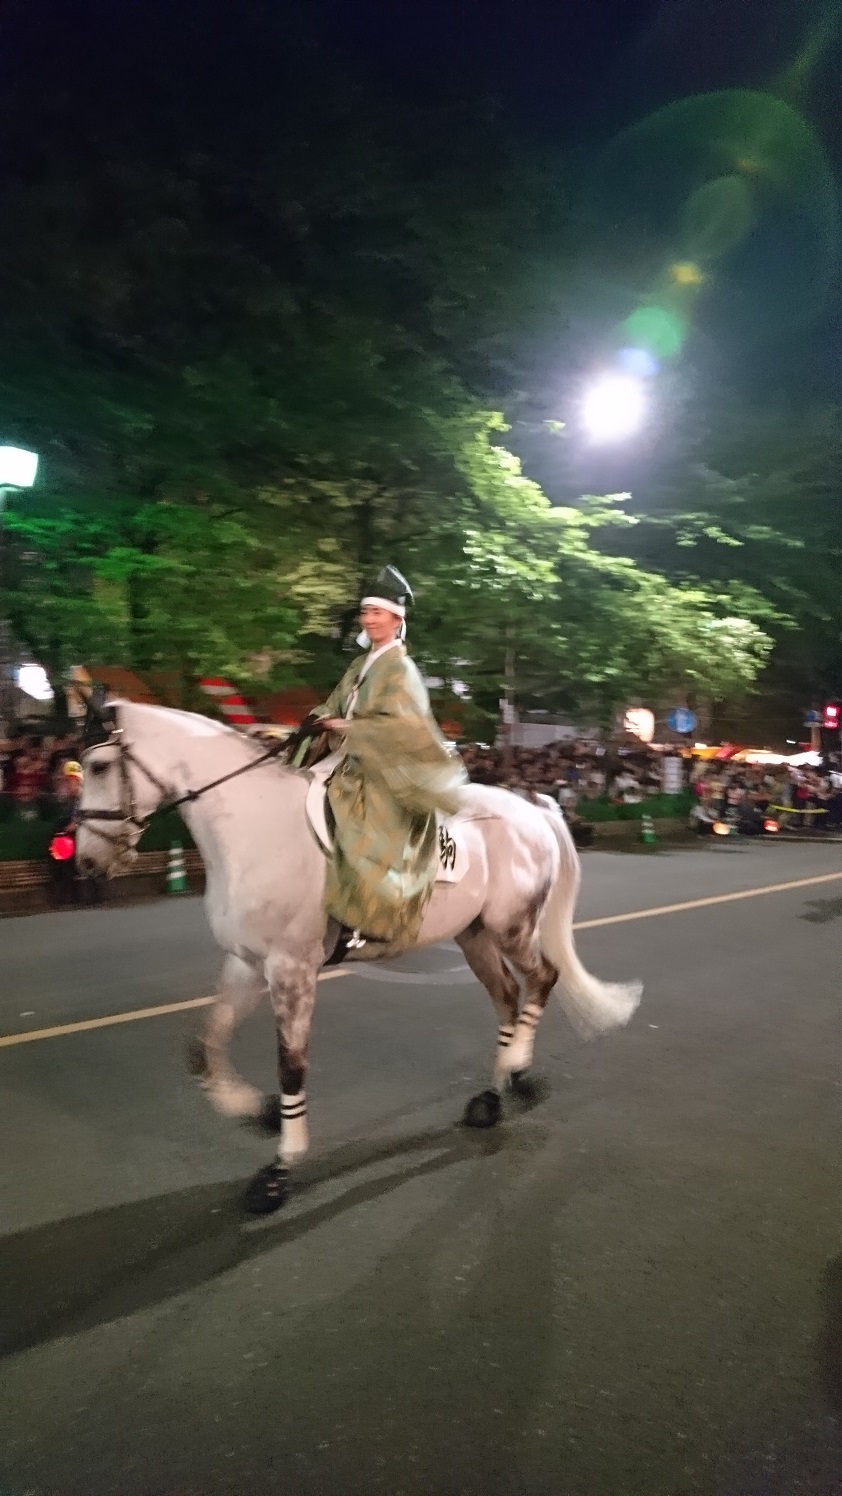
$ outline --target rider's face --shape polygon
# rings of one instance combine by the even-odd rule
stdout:
[[[396,637],[400,629],[401,621],[397,616],[388,610],[377,606],[367,605],[362,608],[360,614],[360,623],[374,646],[378,647],[389,642]]]

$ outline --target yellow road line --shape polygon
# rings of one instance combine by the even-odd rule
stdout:
[[[120,1024],[187,1011],[211,1005],[216,1001],[216,994],[173,1003],[102,1016],[92,1019],[9,1035],[0,1036],[0,1048],[11,1047],[27,1043],[80,1033]],[[348,975],[346,970],[327,971],[319,978],[320,982]]]
[[[842,880],[842,871],[761,887],[577,922],[575,930],[586,930],[708,907],[769,894],[816,886]],[[143,1009],[108,1015],[73,1023],[8,1035],[0,1036],[0,1048],[17,1046],[27,1043],[80,1033],[120,1024],[187,1011],[210,1005],[217,998],[213,995]],[[345,968],[324,972],[319,982],[351,975]]]
[[[213,995],[185,1001],[103,1016],[97,1018],[15,1034],[0,1036],[0,1047],[7,1047],[67,1035],[75,1034],[113,1025],[175,1013],[210,1005],[216,1000]]]
[[[842,879],[842,871],[833,873],[745,890],[615,915],[578,922],[573,926],[577,930],[584,930],[703,908],[764,895],[815,886]]]

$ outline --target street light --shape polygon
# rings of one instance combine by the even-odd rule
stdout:
[[[37,473],[39,459],[37,454],[27,450],[11,446],[0,446],[0,491],[4,492],[9,489],[19,489],[32,487]]]
[[[586,393],[582,407],[582,421],[593,441],[600,442],[620,440],[633,434],[642,425],[646,412],[646,400],[642,380],[631,375],[611,373],[599,378]]]
[[[8,494],[33,486],[38,466],[38,455],[30,451],[12,446],[0,446],[0,581],[4,580],[2,547],[3,539],[2,514]],[[14,665],[11,647],[11,637],[8,621],[0,614],[0,725],[6,735],[13,716],[13,691],[12,672]]]

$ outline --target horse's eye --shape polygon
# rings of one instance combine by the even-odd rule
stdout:
[[[108,762],[98,761],[91,765],[90,771],[93,776],[100,776],[106,774],[109,768]]]

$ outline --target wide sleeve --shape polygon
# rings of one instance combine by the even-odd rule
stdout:
[[[467,777],[459,757],[449,749],[432,715],[426,688],[416,666],[402,652],[383,657],[367,676],[353,715],[345,731],[346,751],[360,762],[364,778],[379,779],[398,803],[412,813],[428,814],[435,810],[452,815],[459,807],[459,792]]]

